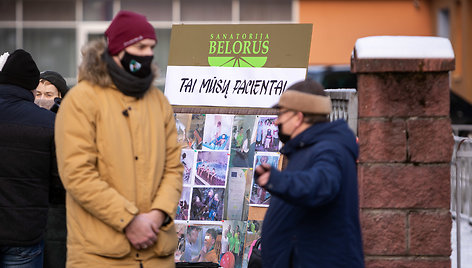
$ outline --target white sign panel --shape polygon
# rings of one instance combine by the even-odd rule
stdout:
[[[205,106],[253,107],[264,108],[269,108],[278,102],[281,94],[291,85],[301,80],[304,80],[306,75],[306,68],[261,68],[241,67],[237,68],[223,67],[195,66],[168,66],[166,80],[166,88],[165,93],[167,97],[172,105]]]

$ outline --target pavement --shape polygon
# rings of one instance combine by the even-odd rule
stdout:
[[[460,224],[460,246],[461,264],[460,268],[472,268],[472,227],[466,219],[462,218]],[[451,243],[452,247],[451,262],[451,268],[457,268],[458,261],[457,260],[457,243],[456,222],[454,219],[451,232]]]

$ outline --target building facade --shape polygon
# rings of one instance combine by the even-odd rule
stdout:
[[[88,40],[102,36],[114,15],[121,9],[134,11],[144,14],[155,28],[158,36],[158,44],[154,54],[159,68],[158,86],[164,86],[168,56],[171,30],[172,25],[184,23],[188,24],[259,23],[287,23],[298,22],[298,12],[297,1],[287,0],[138,0],[0,0],[0,51],[12,51],[17,48],[23,48],[32,54],[40,70],[56,70],[66,77],[68,84],[72,85],[76,83],[77,67],[80,61],[80,49]]]
[[[472,1],[468,0],[197,0],[7,0],[0,0],[0,51],[11,51],[17,48],[23,48],[31,52],[41,70],[50,69],[60,71],[67,79],[69,85],[76,84],[77,68],[80,58],[80,48],[90,39],[103,36],[104,31],[115,14],[121,9],[131,10],[145,14],[156,29],[159,40],[155,57],[160,70],[158,85],[164,86],[171,30],[172,24],[251,23],[313,23],[313,32],[310,58],[309,63],[314,72],[322,72],[331,67],[349,70],[351,54],[356,40],[362,37],[377,35],[407,35],[447,37],[451,40],[456,56],[456,69],[452,72],[451,87],[454,92],[472,104],[472,77],[465,75],[472,70],[471,34],[472,14]]]

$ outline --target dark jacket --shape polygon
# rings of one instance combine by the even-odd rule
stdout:
[[[322,123],[314,125],[298,135],[284,146],[281,151],[288,159],[288,166],[281,172],[273,168],[266,188],[272,195],[271,203],[265,217],[262,232],[262,254],[264,267],[320,267],[324,268],[337,267],[347,267],[351,268],[364,267],[362,243],[359,216],[357,171],[356,162],[358,155],[358,147],[354,134],[348,127],[345,121],[340,120],[330,123]],[[288,263],[292,260],[292,266]]]
[[[54,113],[39,107],[34,102],[34,96],[30,91],[14,85],[0,84],[0,226],[0,245],[13,246],[28,246],[39,242],[43,237],[47,221],[48,203],[48,193],[49,183],[55,169],[54,144]]]

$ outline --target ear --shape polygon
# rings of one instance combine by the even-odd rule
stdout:
[[[297,121],[297,127],[298,127],[303,124],[304,120],[304,116],[303,113],[298,111],[296,115]]]

